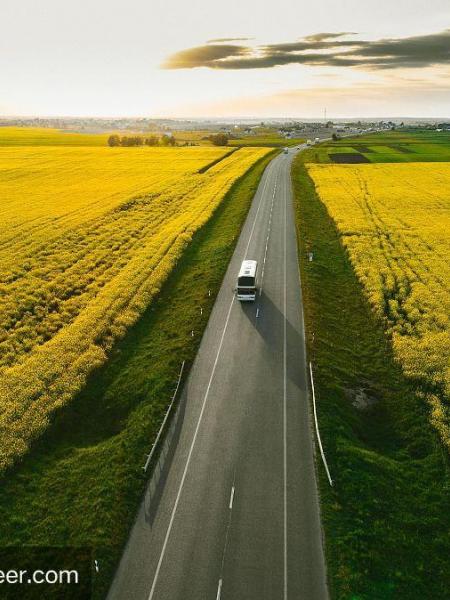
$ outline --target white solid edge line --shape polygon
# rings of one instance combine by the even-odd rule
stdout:
[[[318,422],[316,406],[315,389],[313,377],[312,365],[310,361],[309,367],[311,382],[312,393],[313,403],[313,409],[315,425],[316,433],[320,452],[330,486],[333,486],[333,482],[330,473],[322,445]]]
[[[288,578],[287,561],[287,417],[286,413],[287,395],[287,296],[286,292],[287,280],[287,248],[286,241],[287,219],[287,203],[286,186],[284,192],[284,304],[283,308],[284,312],[283,329],[283,460],[284,482],[284,600],[287,600],[288,595],[287,576]]]
[[[158,578],[172,528],[178,505],[181,495],[196,440],[208,398],[210,389],[215,372],[228,325],[235,297],[233,296],[229,307],[224,327],[206,391],[204,397],[200,413],[196,427],[179,487],[174,505],[172,509],[171,515],[167,531],[164,540],[163,545],[153,580],[151,589],[147,600],[152,600],[153,598]],[[267,175],[250,234],[246,249],[246,254],[250,245],[255,227],[257,218],[263,201],[268,179]]]
[[[235,486],[232,486],[230,497],[229,508],[231,510],[233,506],[233,503],[235,491]]]
[[[217,593],[216,598],[216,600],[220,600],[221,596],[222,584],[222,579],[220,579],[218,585]]]

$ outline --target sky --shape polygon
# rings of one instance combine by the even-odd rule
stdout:
[[[0,115],[210,118],[267,117],[323,118],[325,107],[329,118],[362,117],[450,117],[450,0],[322,0],[318,2],[299,0],[225,0],[30,0],[0,0],[0,21],[3,25],[0,40]]]

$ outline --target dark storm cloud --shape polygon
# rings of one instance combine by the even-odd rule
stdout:
[[[167,69],[173,69],[203,67],[228,70],[269,68],[290,64],[298,64],[314,66],[359,67],[367,69],[382,69],[412,67],[425,67],[435,65],[450,64],[450,28],[439,33],[403,38],[393,38],[370,41],[352,38],[355,34],[350,32],[320,33],[308,36],[294,42],[265,45],[255,47],[232,44],[223,44],[222,41],[233,41],[232,39],[212,40],[206,45],[181,51],[169,57],[163,66]]]

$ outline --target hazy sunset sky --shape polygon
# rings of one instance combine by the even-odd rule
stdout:
[[[329,117],[399,116],[450,117],[450,0],[322,0],[318,2],[294,0],[101,0],[0,0],[2,32],[0,39],[0,111],[1,115],[196,117],[295,117],[322,118],[325,106]]]

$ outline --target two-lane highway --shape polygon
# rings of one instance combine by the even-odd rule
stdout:
[[[217,299],[182,398],[183,412],[178,439],[160,497],[156,503],[152,485],[148,490],[139,512],[109,594],[109,600],[322,600],[328,598],[316,480],[307,379],[303,320],[290,175],[292,152],[275,157],[264,173]],[[232,294],[243,258],[258,260],[260,293],[254,303],[239,303]]]

